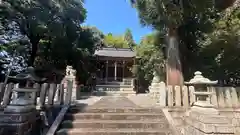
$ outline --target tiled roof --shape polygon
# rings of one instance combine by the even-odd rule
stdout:
[[[103,48],[96,50],[94,54],[95,56],[99,56],[112,57],[124,57],[128,58],[135,57],[136,55],[136,54],[132,49],[128,48],[119,48],[107,47],[103,47]]]

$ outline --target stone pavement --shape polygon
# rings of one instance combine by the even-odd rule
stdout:
[[[130,100],[126,97],[116,96],[108,96],[101,98],[99,101],[89,107],[100,108],[130,108],[139,107]]]
[[[133,104],[138,106],[141,107],[156,107],[157,105],[157,100],[156,100],[152,98],[147,94],[136,94],[138,95],[134,95],[124,96],[124,100],[128,101],[127,100],[131,101],[131,103],[126,103],[129,105],[133,105]],[[76,103],[82,103],[90,105],[92,105],[98,101],[101,101],[100,103],[97,103],[101,105],[102,104],[101,102],[103,101],[101,100],[103,97],[107,97],[108,100],[112,100],[112,102],[117,102],[116,99],[120,102],[124,103],[122,102],[124,101],[119,101],[120,99],[115,98],[120,96],[91,96],[85,99],[77,100]],[[122,98],[121,100],[123,100]]]
[[[150,97],[149,94],[139,94],[135,95],[131,95],[127,96],[127,98],[137,105],[141,107],[156,107],[157,105],[157,100],[153,98]]]
[[[103,97],[97,96],[89,96],[91,97],[87,97],[87,98],[75,101],[75,103],[80,104],[84,104],[91,105],[95,103],[101,99]]]

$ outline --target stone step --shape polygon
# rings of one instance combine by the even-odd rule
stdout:
[[[160,113],[159,114],[155,113],[77,113],[73,114],[69,113],[65,115],[65,120],[75,120],[79,119],[86,120],[86,119],[91,120],[156,120],[161,121],[159,120],[165,121],[166,119],[164,114]]]
[[[79,129],[62,129],[58,131],[56,135],[172,135],[170,130],[164,129],[166,130],[160,129],[162,130],[152,130],[140,129],[83,129],[77,128]]]
[[[131,120],[125,121],[127,120],[77,120],[73,121],[67,120],[68,121],[64,121],[61,126],[63,128],[88,128],[99,129],[103,128],[112,129],[131,128],[142,129],[167,129],[169,128],[169,124],[165,121],[149,121],[145,120],[143,121],[137,120],[138,121]]]
[[[149,108],[99,108],[101,107],[97,108],[90,108],[90,107],[83,109],[85,108],[80,109],[77,107],[73,107],[69,109],[69,113],[87,112],[90,113],[158,113],[158,114],[163,112],[159,109]]]
[[[160,108],[142,108],[137,105],[131,100],[126,97],[120,96],[104,96],[99,100],[95,103],[87,107],[80,104],[76,104],[76,106],[72,106],[69,110],[63,122],[62,122],[56,135],[171,135],[171,129],[169,123],[166,118],[163,112]]]

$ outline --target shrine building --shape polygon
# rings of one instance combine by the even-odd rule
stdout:
[[[106,84],[114,82],[123,82],[126,80],[132,80],[133,78],[133,74],[131,70],[133,66],[135,63],[136,52],[130,48],[121,48],[107,47],[103,47],[95,51],[94,56],[96,57],[97,65],[97,80],[98,84]]]

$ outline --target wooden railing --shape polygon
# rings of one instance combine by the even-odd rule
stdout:
[[[72,96],[72,88],[73,84],[72,80],[67,82],[67,86],[65,89],[63,84],[50,84],[46,83],[42,84],[35,84],[34,87],[40,91],[34,95],[35,94],[32,94],[30,99],[34,101],[36,108],[38,111],[40,118],[47,118],[44,120],[45,119],[39,120],[43,123],[45,123],[45,125],[39,125],[37,126],[42,126],[38,128],[39,132],[37,133],[41,134],[45,134],[49,135],[53,135],[56,131],[60,123],[72,102],[71,100]],[[0,109],[1,107],[0,112],[3,112],[5,108],[9,105],[14,98],[17,98],[16,93],[12,91],[14,87],[17,88],[18,84],[9,83],[5,87],[3,83],[0,83],[0,104],[1,102]]]
[[[159,102],[161,106],[166,107],[183,107],[187,108],[191,106],[196,100],[196,96],[194,94],[195,90],[194,86],[166,86],[164,82],[161,82],[161,84],[159,88]],[[210,97],[210,102],[217,108],[231,108],[240,107],[240,87],[208,87],[209,91],[213,94]]]

